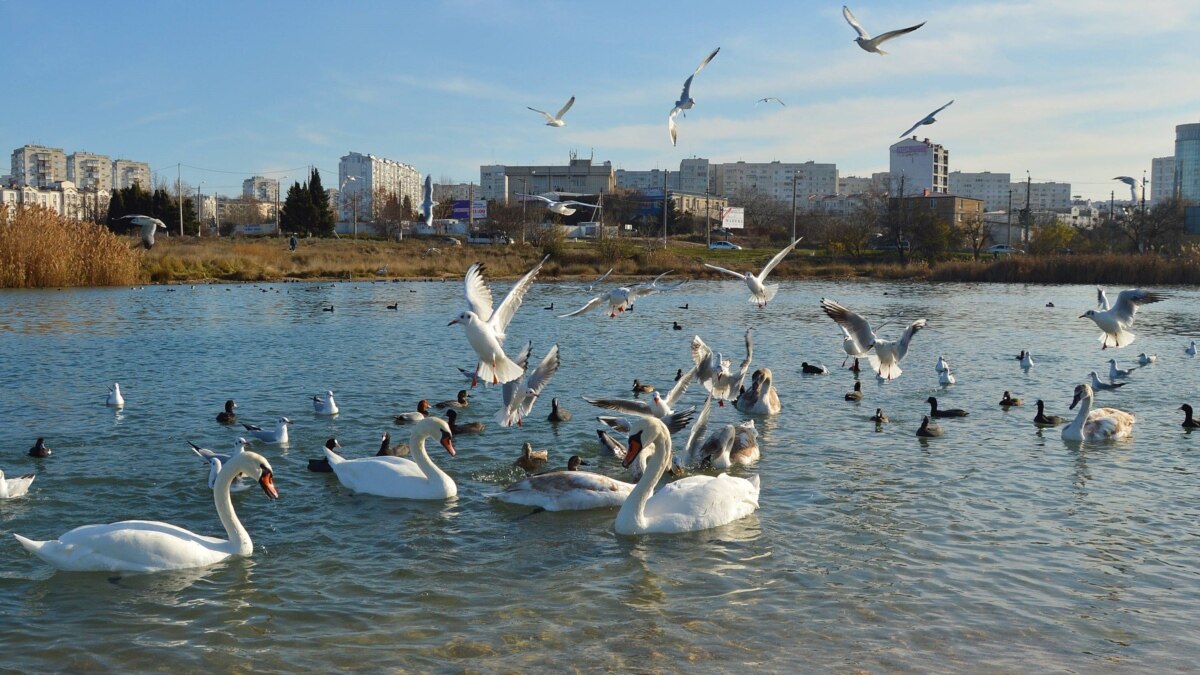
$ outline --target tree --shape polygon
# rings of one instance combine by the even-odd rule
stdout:
[[[928,209],[915,209],[909,218],[907,229],[913,250],[920,252],[928,261],[934,261],[941,257],[955,245],[955,234],[950,224]]]
[[[790,205],[783,202],[756,188],[742,188],[735,193],[729,201],[731,206],[741,205],[744,209],[745,225],[756,234],[769,234],[772,228],[779,226],[786,222],[790,224],[791,213]]]
[[[1074,228],[1066,223],[1056,222],[1037,228],[1032,235],[1029,243],[1030,253],[1037,254],[1054,254],[1070,247],[1076,233]]]
[[[280,213],[280,226],[283,231],[307,234],[318,234],[316,212],[307,184],[303,185],[297,182],[289,188],[286,199]]]
[[[396,197],[395,193],[389,193],[380,213],[380,217],[376,221],[375,226],[378,232],[387,238],[398,238],[404,225],[409,219],[404,211],[402,204]]]
[[[315,233],[321,236],[332,236],[335,232],[335,216],[330,204],[328,195],[322,185],[318,168],[313,168],[311,172],[308,187],[313,208],[314,221],[313,225]]]
[[[981,214],[969,214],[964,217],[957,228],[959,237],[968,243],[972,251],[973,259],[978,261],[982,250],[988,239],[988,231],[984,220]]]
[[[632,189],[618,188],[613,191],[604,195],[603,204],[604,216],[617,226],[619,232],[625,224],[632,224],[646,207],[647,199],[640,190]]]
[[[493,230],[501,231],[513,239],[520,240],[523,232],[522,207],[520,203],[506,204],[500,201],[491,201],[488,206],[488,214],[490,223]]]
[[[1172,198],[1156,204],[1152,209],[1136,209],[1115,221],[1116,228],[1130,240],[1133,250],[1140,252],[1178,247],[1184,231],[1184,205],[1180,200]]]

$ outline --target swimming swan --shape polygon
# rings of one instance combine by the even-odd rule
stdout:
[[[1132,414],[1112,408],[1092,408],[1094,395],[1091,387],[1085,383],[1076,386],[1073,400],[1069,408],[1074,409],[1077,404],[1081,406],[1075,419],[1062,430],[1062,439],[1070,441],[1102,440],[1126,437],[1131,435],[1135,418]]]
[[[409,449],[414,460],[391,456],[380,456],[346,460],[329,448],[325,448],[325,455],[342,485],[356,492],[385,497],[407,499],[439,500],[457,496],[456,483],[432,461],[426,452],[425,443],[427,438],[439,436],[439,442],[451,456],[455,455],[450,427],[444,420],[436,417],[429,417],[413,425]]]

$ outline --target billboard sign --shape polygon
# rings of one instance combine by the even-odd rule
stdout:
[[[722,227],[726,229],[744,229],[744,207],[729,207],[722,210],[721,221]]]
[[[487,217],[487,205],[486,200],[476,200],[470,201],[466,200],[454,200],[452,207],[452,218],[463,220],[474,219],[483,219]]]
[[[480,200],[482,199],[472,201],[470,216],[473,219],[483,219],[487,218],[487,204],[486,200]]]

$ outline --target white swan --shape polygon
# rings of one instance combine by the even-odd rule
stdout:
[[[0,499],[4,499],[17,498],[25,495],[35,478],[34,473],[6,479],[2,470],[0,470]]]
[[[627,535],[688,532],[718,527],[749,515],[758,509],[759,481],[757,474],[749,480],[724,474],[715,477],[702,475],[690,476],[666,485],[655,494],[655,488],[671,460],[672,450],[670,434],[665,424],[656,418],[640,417],[633,420],[629,448],[623,463],[628,467],[651,442],[655,445],[649,466],[618,512],[614,525],[616,533]]]
[[[340,410],[335,401],[332,390],[329,390],[324,397],[318,396],[313,396],[312,400],[314,412],[321,415],[335,415],[339,414]]]
[[[1081,406],[1075,419],[1062,430],[1062,439],[1070,441],[1101,440],[1129,437],[1136,419],[1134,415],[1114,408],[1092,408],[1094,395],[1091,387],[1085,383],[1076,386],[1070,408],[1074,409],[1077,404]]]
[[[426,439],[438,435],[440,443],[451,456],[455,455],[450,427],[443,419],[429,416],[413,426],[410,442],[410,452],[414,460],[390,456],[379,456],[347,460],[325,447],[325,455],[338,479],[346,487],[356,492],[385,497],[407,499],[439,500],[457,496],[456,483],[429,458],[425,446]]]
[[[778,284],[765,285],[765,280],[770,273],[795,247],[804,237],[800,237],[776,254],[763,268],[757,275],[752,272],[740,273],[713,265],[705,263],[705,267],[736,277],[743,280],[751,292],[749,302],[763,308],[778,292]]]
[[[233,556],[248,556],[254,551],[251,539],[234,512],[230,496],[230,485],[237,476],[244,474],[257,481],[271,500],[278,497],[270,464],[259,454],[247,451],[233,455],[220,472],[214,492],[215,506],[228,538],[222,539],[197,534],[164,522],[134,520],[102,525],[89,525],[76,528],[51,541],[33,541],[14,533],[14,537],[28,550],[59,569],[69,571],[144,572],[192,568],[212,565]]]
[[[547,511],[583,510],[621,506],[634,488],[635,484],[617,480],[591,471],[556,471],[529,476],[510,485],[502,492],[494,496],[497,500],[512,504],[538,507]]]
[[[123,407],[125,403],[124,399],[121,393],[119,383],[115,383],[112,387],[109,388],[109,393],[106,400],[106,405],[114,407]]]

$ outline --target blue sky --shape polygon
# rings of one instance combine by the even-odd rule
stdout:
[[[36,143],[149,162],[173,181],[177,162],[187,183],[234,195],[249,174],[298,177],[309,163],[321,169],[327,186],[336,182],[337,158],[352,149],[406,162],[439,180],[478,181],[480,164],[564,163],[570,151],[627,169],[678,168],[679,159],[834,162],[843,176],[887,169],[887,148],[904,129],[951,98],[957,102],[919,133],[949,148],[951,170],[1009,172],[1017,179],[1068,181],[1082,196],[1107,198],[1115,175],[1149,172],[1151,157],[1173,154],[1174,125],[1200,121],[1200,64],[1192,47],[1200,37],[1200,4],[1192,0],[1145,1],[869,2],[850,6],[872,34],[927,21],[923,28],[886,45],[887,57],[857,48],[838,2],[789,1],[583,2],[450,0],[441,2],[43,2],[0,0],[0,63],[5,63],[6,103],[0,116],[0,150]],[[682,121],[678,148],[670,146],[665,119],[685,79],[711,49],[722,51],[693,83],[696,108]],[[564,128],[549,128],[526,105],[554,112],[572,95],[578,96]],[[754,103],[766,95],[780,97],[788,107]]]

